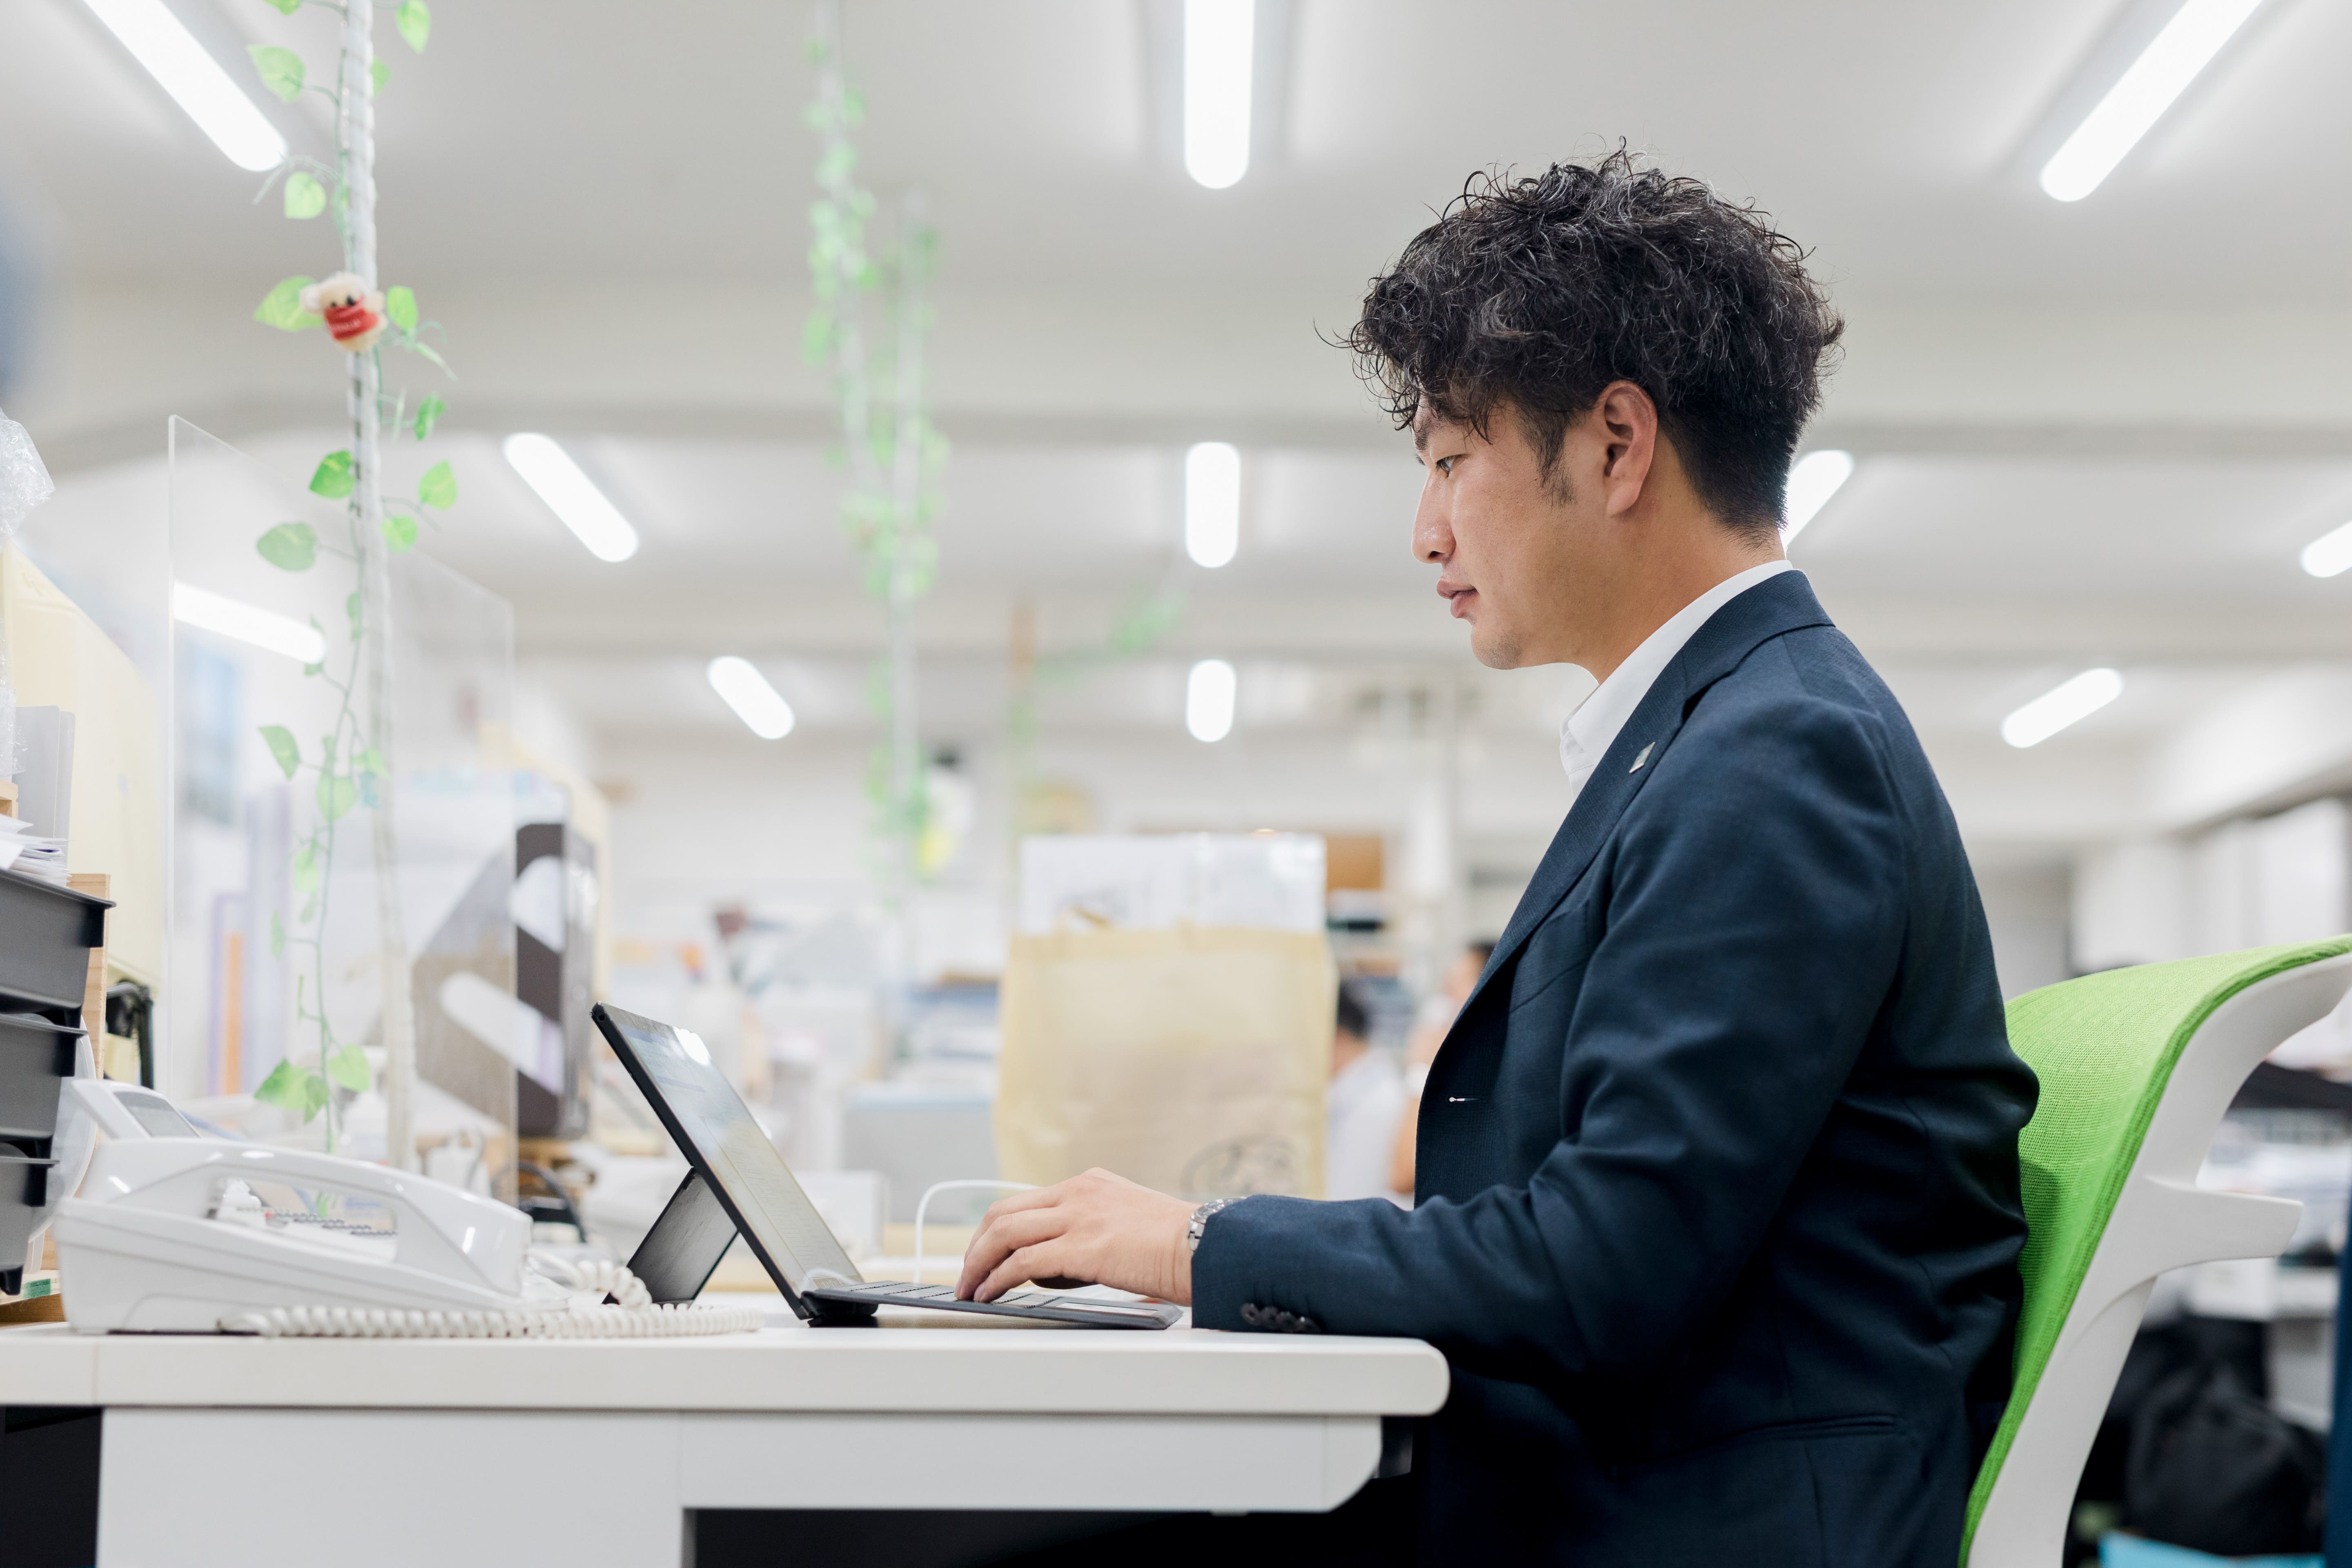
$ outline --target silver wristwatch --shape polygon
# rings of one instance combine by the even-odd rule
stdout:
[[[1234,1202],[1233,1198],[1224,1198],[1203,1203],[1192,1213],[1188,1224],[1188,1243],[1190,1251],[1196,1252],[1203,1237],[1206,1224],[1210,1217]]]

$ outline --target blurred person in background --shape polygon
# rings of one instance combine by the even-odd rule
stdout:
[[[1327,1096],[1326,1199],[1379,1197],[1402,1203],[1400,1193],[1411,1190],[1392,1184],[1393,1154],[1401,1125],[1407,1121],[1408,1101],[1402,1076],[1392,1054],[1371,1046],[1368,1012],[1344,982],[1338,992],[1330,1081]]]
[[[1414,1188],[1418,1114],[1422,1095],[1430,1068],[1462,1007],[1474,990],[1495,947],[1492,942],[1469,942],[1444,972],[1439,989],[1423,1001],[1409,1037],[1403,1084],[1408,1102],[1395,1136],[1388,1181],[1396,1194],[1410,1194]]]

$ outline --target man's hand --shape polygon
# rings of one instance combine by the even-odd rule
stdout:
[[[1027,1280],[1098,1282],[1184,1306],[1191,1303],[1191,1251],[1186,1229],[1195,1204],[1161,1194],[1099,1168],[1050,1187],[1015,1194],[991,1205],[967,1250],[957,1290],[958,1299],[990,1301]]]

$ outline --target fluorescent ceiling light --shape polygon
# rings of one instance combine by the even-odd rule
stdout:
[[[174,583],[172,595],[173,616],[177,621],[290,658],[307,666],[324,660],[325,640],[317,627],[246,603],[182,583]]]
[[[1215,743],[1229,735],[1234,723],[1237,681],[1234,668],[1223,659],[1199,660],[1192,667],[1187,686],[1186,720],[1188,731],[1196,740]]]
[[[506,459],[567,527],[600,559],[615,563],[631,558],[638,550],[639,539],[634,528],[556,441],[543,434],[520,433],[509,436],[502,446]]]
[[[740,657],[723,656],[710,660],[706,672],[710,686],[754,733],[766,741],[782,738],[793,729],[796,718],[789,704],[752,664]]]
[[[1185,0],[1183,14],[1183,142],[1185,168],[1196,182],[1211,189],[1224,189],[1237,183],[1247,171],[1250,152],[1255,0]]]
[[[1788,478],[1782,530],[1783,544],[1792,542],[1852,476],[1856,463],[1851,454],[1843,450],[1825,449],[1810,453],[1795,464]]]
[[[2082,199],[2096,188],[2204,68],[2260,4],[2260,0],[2188,0],[2044,166],[2039,180],[2045,194],[2064,203]]]
[[[2114,668],[2099,668],[2083,672],[2011,712],[2001,723],[2001,737],[2014,748],[2032,747],[2115,700],[2124,689],[2123,677]]]
[[[1185,462],[1185,544],[1190,558],[1203,567],[1217,568],[1230,562],[1237,552],[1240,500],[1240,465],[1237,448],[1224,442],[1193,444],[1187,451]]]
[[[2323,578],[2335,576],[2352,567],[2352,522],[2347,522],[2314,541],[2301,552],[2300,562],[2302,568],[2312,576]]]
[[[273,169],[285,160],[289,149],[285,139],[161,0],[86,0],[92,11],[207,136],[239,168],[257,173]]]

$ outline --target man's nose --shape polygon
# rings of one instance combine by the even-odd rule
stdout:
[[[1454,546],[1448,519],[1436,494],[1434,484],[1425,484],[1414,520],[1412,547],[1415,560],[1427,563],[1442,563],[1451,556]]]

